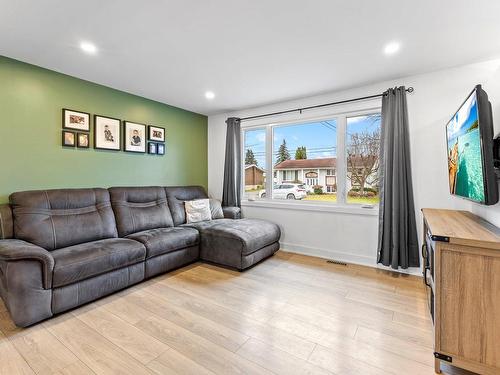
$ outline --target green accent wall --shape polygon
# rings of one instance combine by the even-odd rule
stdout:
[[[207,117],[161,103],[8,58],[0,56],[0,203],[7,203],[9,194],[17,191],[39,189],[89,187],[168,185],[201,185],[207,188]],[[164,156],[97,150],[93,149],[93,114],[102,115],[129,121],[166,127],[166,151]],[[61,147],[62,125],[62,107],[91,113],[91,149],[65,148]]]

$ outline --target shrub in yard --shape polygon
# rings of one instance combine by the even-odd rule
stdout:
[[[314,185],[313,188],[314,194],[323,194],[323,187],[320,185]]]
[[[377,194],[371,191],[367,191],[366,193],[365,191],[365,196],[368,197],[375,197],[376,195]]]
[[[359,197],[360,195],[360,193],[356,191],[352,190],[351,189],[348,193],[348,196],[351,197]]]
[[[378,193],[378,190],[374,188],[369,187],[365,187],[364,190],[365,194],[367,192],[372,192],[376,194]],[[351,191],[359,192],[360,189],[358,187],[355,187],[351,188]]]

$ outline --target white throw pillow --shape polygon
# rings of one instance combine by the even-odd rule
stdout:
[[[186,223],[193,223],[203,221],[211,220],[211,212],[210,208],[209,199],[196,199],[198,200],[186,201],[185,203],[186,219]]]
[[[223,219],[224,217],[223,209],[222,208],[221,203],[219,200],[210,198],[209,201],[210,208],[211,214],[211,218],[212,220],[217,219]]]

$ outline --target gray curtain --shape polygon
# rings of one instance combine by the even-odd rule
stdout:
[[[379,223],[378,252],[378,262],[396,269],[400,268],[416,267],[420,265],[412,184],[410,156],[410,146],[408,130],[408,115],[405,86],[388,90],[382,100],[382,119],[380,161],[380,190]]]
[[[241,203],[241,145],[240,122],[239,118],[230,117],[226,120],[227,128],[226,139],[225,162],[224,171],[223,194],[222,205],[225,207],[231,206],[240,207]]]

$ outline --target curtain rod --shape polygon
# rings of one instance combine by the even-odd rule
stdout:
[[[356,98],[334,102],[311,106],[276,112],[258,115],[241,118],[240,117],[240,121],[245,121],[260,118],[278,115],[289,113],[298,112],[302,113],[302,111],[307,110],[330,106],[352,102],[370,99],[381,97],[387,94],[387,91],[384,92],[379,94]],[[411,94],[414,90],[414,87],[408,87],[405,91]]]

